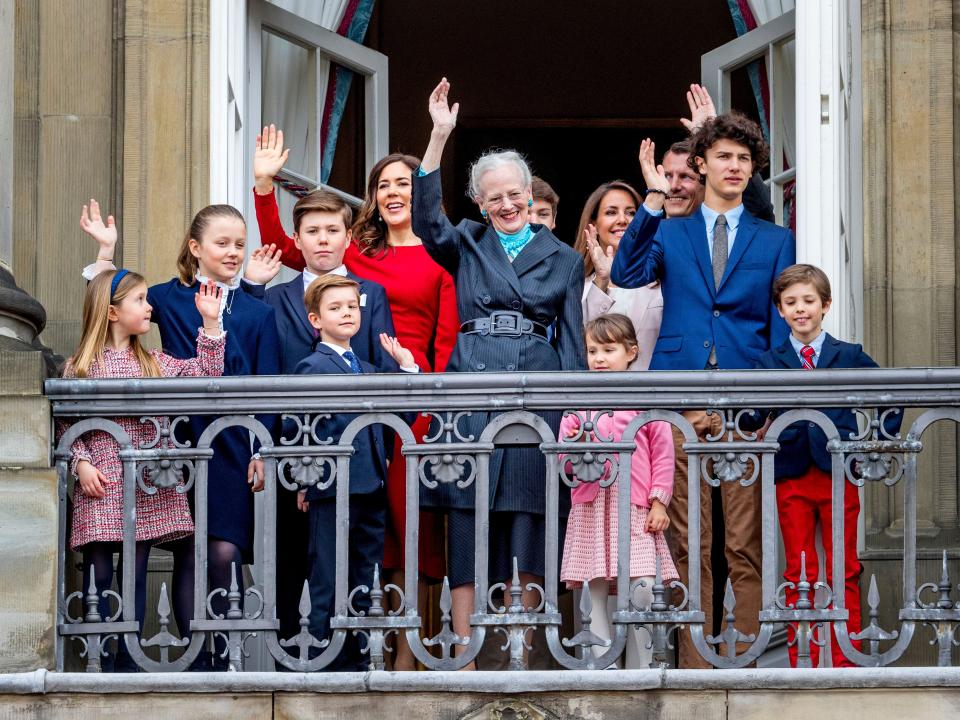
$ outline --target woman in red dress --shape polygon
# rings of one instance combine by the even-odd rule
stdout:
[[[443,372],[455,344],[459,326],[454,286],[451,276],[430,258],[418,237],[413,234],[411,222],[412,174],[421,163],[417,157],[395,153],[382,158],[371,170],[364,200],[353,227],[353,240],[347,250],[344,262],[350,272],[362,278],[379,283],[385,288],[398,340],[411,351],[422,372]],[[393,461],[388,472],[388,518],[383,567],[393,572],[390,581],[403,588],[405,516],[405,465],[401,460],[398,438]],[[302,256],[283,228],[271,182],[267,184],[258,177],[255,189],[255,204],[262,245],[275,244],[282,252],[282,263],[298,271],[304,268]],[[442,578],[445,572],[443,549],[445,535],[442,515],[421,511],[419,538],[419,568],[421,577]],[[271,152],[278,161],[277,172],[286,159],[281,133],[273,133],[271,127],[270,137],[264,137],[260,148]],[[412,654],[402,634],[396,642],[395,670],[412,670],[415,666]],[[421,439],[429,429],[429,418],[421,417],[412,425],[415,436]],[[418,596],[423,603],[426,594],[423,581]]]

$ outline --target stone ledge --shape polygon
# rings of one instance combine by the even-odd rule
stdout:
[[[840,669],[666,670],[485,672],[462,673],[452,672],[272,673],[96,674],[50,672],[43,669],[27,673],[0,674],[0,694],[99,693],[210,693],[214,692],[349,693],[492,693],[505,694],[582,692],[632,692],[652,690],[719,691],[791,690],[804,691],[822,690],[960,688],[960,668],[875,668]]]

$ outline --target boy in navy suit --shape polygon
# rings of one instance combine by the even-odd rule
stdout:
[[[775,457],[775,476],[778,512],[786,557],[785,579],[793,583],[799,582],[801,553],[805,553],[807,581],[814,583],[819,572],[815,544],[815,527],[819,518],[826,557],[827,579],[832,585],[832,494],[831,457],[824,432],[814,423],[798,422],[785,429],[779,437],[780,448]],[[836,340],[822,329],[822,322],[831,305],[830,281],[823,271],[813,265],[795,264],[783,270],[773,284],[773,299],[778,312],[791,329],[787,340],[758,357],[756,367],[769,369],[870,368],[878,366],[859,345]],[[858,489],[849,482],[844,482],[844,515],[845,607],[849,611],[848,632],[859,632],[861,624],[859,579],[861,568],[857,554],[857,524],[860,508]],[[843,441],[858,433],[857,417],[850,408],[821,409],[834,423]],[[845,657],[835,639],[832,643],[833,667],[852,667],[852,663]],[[900,428],[895,412],[885,424],[892,436]],[[816,668],[819,658],[819,647],[811,643],[811,661]],[[786,590],[787,605],[797,602],[796,590]],[[790,664],[796,667],[797,649],[795,645],[789,648]],[[792,642],[795,631],[791,624],[787,634]]]
[[[303,255],[306,269],[297,277],[264,290],[263,283],[272,279],[279,270],[279,262],[268,263],[261,274],[256,274],[257,265],[249,265],[245,277],[246,289],[275,308],[278,328],[282,346],[282,364],[284,374],[293,373],[298,363],[310,354],[316,342],[316,330],[309,324],[304,303],[304,295],[311,282],[322,275],[333,274],[350,278],[360,285],[360,313],[363,321],[359,332],[352,342],[353,350],[359,358],[385,371],[396,372],[398,368],[392,358],[384,352],[378,338],[379,333],[395,336],[392,317],[384,288],[377,283],[357,277],[348,272],[344,263],[344,256],[351,239],[352,210],[342,198],[328,190],[316,190],[299,199],[293,208],[294,242]]]
[[[360,285],[360,330],[350,343],[358,359],[386,371],[395,372],[399,369],[391,356],[383,351],[377,334],[385,333],[392,337],[395,332],[385,290],[381,285],[351,275],[343,264],[344,256],[351,239],[352,210],[339,196],[327,190],[316,190],[298,200],[293,209],[294,240],[304,259],[306,269],[291,280],[266,289],[262,284],[272,279],[279,270],[279,262],[251,263],[247,267],[245,289],[274,307],[281,348],[282,374],[294,374],[299,363],[310,355],[317,342],[317,332],[308,319],[304,299],[306,289],[318,277],[331,274],[349,278]],[[278,539],[282,553],[278,556],[277,575],[278,616],[281,636],[287,638],[299,632],[299,592],[308,573],[308,561],[303,549],[307,546],[308,524],[297,511],[293,496],[285,489],[278,487]]]
[[[384,487],[387,474],[387,451],[394,445],[385,439],[384,425],[365,426],[353,441],[355,453],[350,459],[349,554],[348,587],[371,585],[374,565],[382,560],[386,501]],[[317,330],[319,341],[314,352],[300,362],[296,368],[296,374],[358,374],[379,372],[376,367],[357,357],[352,348],[352,341],[361,330],[360,288],[357,282],[345,277],[327,274],[313,281],[307,290],[304,300],[311,326]],[[329,633],[329,619],[334,613],[336,517],[336,482],[327,488],[321,491],[315,486],[298,494],[298,505],[302,511],[309,512],[309,576],[311,601],[310,632],[320,640]],[[378,341],[383,352],[394,360],[404,372],[419,372],[411,352],[400,345],[397,339],[381,332]],[[366,670],[356,638],[350,633],[343,651],[330,669]],[[355,416],[351,414],[339,414],[318,424],[317,436],[331,436],[337,443],[342,432]],[[369,606],[369,596],[360,594],[354,601],[355,608],[366,610]]]

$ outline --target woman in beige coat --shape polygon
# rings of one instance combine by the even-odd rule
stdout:
[[[632,320],[639,343],[639,354],[630,366],[630,370],[647,370],[659,332],[664,301],[658,283],[635,289],[619,288],[610,283],[610,268],[620,240],[641,203],[639,195],[633,187],[623,181],[612,181],[599,186],[587,199],[581,217],[574,247],[584,258],[585,283],[582,298],[583,319],[585,324],[600,315],[619,312]]]

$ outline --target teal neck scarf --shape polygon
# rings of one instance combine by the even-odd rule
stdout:
[[[534,232],[529,224],[525,224],[521,230],[513,234],[506,234],[495,230],[498,237],[504,250],[511,261],[515,259],[525,246],[534,236]]]

